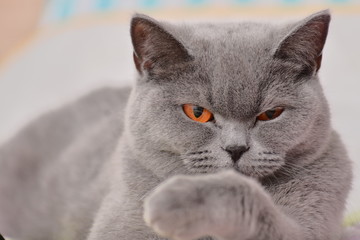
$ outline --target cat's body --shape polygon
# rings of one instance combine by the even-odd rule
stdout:
[[[1,232],[6,235],[12,236],[16,239],[85,239],[86,231],[91,225],[97,208],[104,194],[108,189],[108,185],[100,183],[108,176],[105,170],[123,128],[123,115],[124,109],[130,89],[101,89],[61,109],[49,113],[36,120],[10,141],[1,147],[0,180],[1,195],[0,200],[0,220]],[[81,229],[79,235],[75,234],[77,227]]]
[[[133,17],[131,32],[135,51],[134,58],[139,78],[128,99],[129,89],[109,89],[96,92],[65,108],[40,118],[0,148],[0,232],[16,239],[39,240],[64,239],[140,240],[173,239],[189,240],[207,236],[220,240],[289,240],[311,240],[340,239],[342,215],[351,180],[351,166],[341,142],[330,126],[329,111],[317,76],[330,18],[328,12],[322,12],[296,24],[277,26],[251,23],[214,25],[176,26],[161,23],[144,16]],[[185,110],[185,105],[192,106],[196,116],[193,121]],[[196,114],[202,116],[207,108],[209,118],[201,123]],[[123,107],[127,101],[126,114]],[[157,232],[146,226],[145,222]]]

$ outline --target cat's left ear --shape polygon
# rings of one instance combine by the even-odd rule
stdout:
[[[192,59],[183,44],[164,28],[161,23],[145,15],[137,14],[132,17],[130,32],[134,49],[134,53],[133,55],[136,68],[140,74],[146,73],[153,74],[166,70],[170,70],[171,67],[177,66]]]
[[[322,57],[322,51],[327,37],[330,20],[331,19],[329,10],[325,10],[314,14],[305,19],[296,25],[291,30],[281,42],[275,52],[274,57],[285,60],[301,63],[311,67],[312,71],[315,70],[316,72],[320,69]]]

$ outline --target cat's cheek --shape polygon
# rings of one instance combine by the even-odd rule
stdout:
[[[265,149],[265,151],[275,152],[275,153],[283,155],[284,154],[295,145],[296,139],[297,131],[293,128],[288,126],[282,121],[278,121],[276,122],[268,123],[264,123],[258,126],[253,130],[252,139],[252,144],[262,146],[262,149]]]
[[[171,119],[167,122],[161,123],[160,125],[166,125],[169,127],[166,129],[158,129],[162,134],[162,140],[175,147],[181,152],[183,153],[191,150],[195,151],[204,146],[210,144],[213,140],[217,134],[213,130],[209,125],[212,123],[201,123],[191,122],[191,120],[178,118],[179,119]]]

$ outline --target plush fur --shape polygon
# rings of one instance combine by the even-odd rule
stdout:
[[[131,33],[134,49],[134,62],[139,75],[129,97],[130,89],[102,89],[59,110],[49,113],[33,122],[0,148],[0,232],[15,239],[40,240],[99,240],[155,240],[166,239],[189,240],[203,238],[225,240],[332,240],[340,239],[343,210],[352,179],[351,166],[341,141],[330,125],[330,114],[317,74],[319,69],[330,20],[329,11],[322,11],[299,22],[282,25],[273,25],[261,23],[238,23],[175,25],[160,22],[143,15],[134,15],[131,24]],[[200,123],[192,120],[183,113],[182,104],[193,104],[206,108],[214,114],[214,121]],[[285,108],[281,115],[270,121],[256,120],[259,114],[276,107]],[[242,149],[235,159],[228,153],[230,149]]]

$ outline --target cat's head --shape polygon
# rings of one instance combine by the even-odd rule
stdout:
[[[131,35],[134,48],[134,62],[139,75],[127,108],[126,129],[130,148],[135,151],[142,163],[159,175],[166,176],[171,172],[194,173],[214,172],[227,168],[233,168],[244,174],[259,178],[272,174],[286,164],[301,165],[303,161],[308,161],[321,151],[327,140],[330,132],[328,108],[317,75],[321,62],[322,50],[326,39],[330,18],[329,11],[321,11],[299,22],[285,25],[275,25],[255,23],[205,24],[174,25],[157,21],[143,15],[134,15],[131,24]]]

